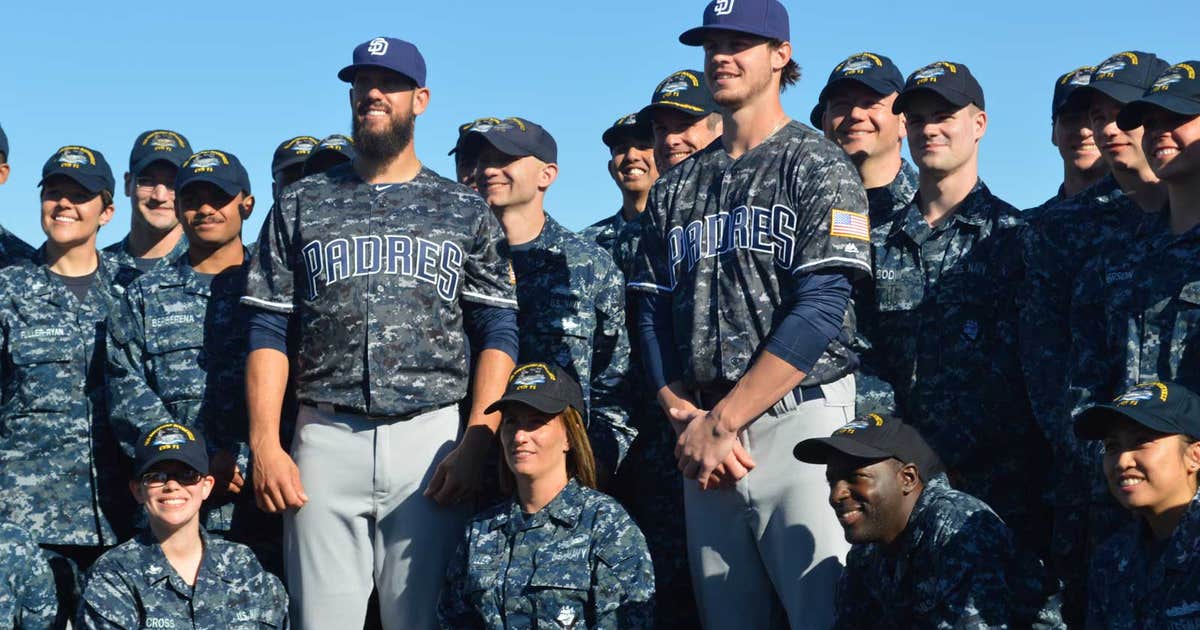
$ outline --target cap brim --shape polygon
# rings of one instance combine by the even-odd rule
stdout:
[[[539,396],[535,391],[517,391],[504,396],[489,406],[484,413],[489,414],[500,410],[506,405],[516,403],[524,404],[542,413],[555,414],[562,412],[570,405],[564,401],[553,401],[543,395]]]
[[[239,183],[209,174],[201,174],[189,177],[178,186],[178,192],[182,192],[186,187],[198,182],[207,182],[213,184],[232,197],[242,192],[243,186]]]
[[[1119,128],[1126,131],[1141,127],[1146,113],[1156,107],[1181,115],[1200,115],[1200,102],[1162,92],[1156,92],[1138,99],[1125,106],[1118,115],[1117,122]]]
[[[770,34],[750,29],[740,27],[719,25],[709,25],[692,28],[679,35],[679,42],[688,46],[702,46],[707,34],[712,31],[737,32],[765,38],[772,38]]]
[[[473,147],[478,148],[477,144],[473,145],[472,143],[483,142],[488,144],[505,155],[516,158],[531,156],[538,157],[533,151],[511,140],[503,134],[490,134],[476,131],[472,131],[465,138],[459,150],[468,150]]]
[[[893,103],[892,110],[894,114],[900,114],[904,112],[904,108],[913,95],[924,92],[935,94],[944,99],[952,105],[961,108],[973,102],[970,96],[956,90],[943,88],[939,89],[931,86],[903,90],[898,96]]]
[[[1104,404],[1090,407],[1077,415],[1074,422],[1074,433],[1081,440],[1100,440],[1107,436],[1110,425],[1116,420],[1127,419],[1155,431],[1168,434],[1180,433],[1179,427],[1155,414],[1142,411],[1134,407],[1120,407],[1110,404]]]
[[[39,187],[43,186],[48,179],[57,175],[61,175],[66,177],[77,183],[93,194],[97,194],[104,190],[110,190],[112,193],[111,185],[103,177],[83,174],[64,170],[47,173],[37,184]]]
[[[1084,94],[1089,94],[1093,92],[1098,92],[1110,97],[1123,104],[1127,104],[1140,99],[1144,95],[1145,90],[1139,87],[1111,81],[1100,81],[1091,83],[1085,86],[1081,86],[1071,95]]]
[[[292,155],[272,165],[272,171],[273,175],[278,173],[288,168],[305,162],[308,156],[300,155]]]
[[[139,161],[130,165],[130,173],[136,176],[152,164],[159,162],[164,162],[174,166],[177,170],[187,159],[189,155],[180,155],[178,158],[165,155],[158,155],[152,154]]]
[[[863,459],[885,459],[893,457],[892,454],[851,439],[841,436],[832,436],[824,438],[811,438],[800,442],[794,447],[793,454],[796,459],[803,462],[815,464],[826,464],[831,453],[835,452]]]
[[[396,70],[389,66],[383,64],[373,63],[360,63],[356,64],[352,64],[341,69],[337,74],[337,78],[343,82],[352,83],[356,74],[360,69],[367,68],[381,68],[398,74],[407,78],[415,85],[419,87],[423,87],[420,82],[410,75]]]
[[[185,455],[181,455],[181,451],[167,450],[156,454],[141,464],[135,472],[135,477],[140,477],[145,474],[148,470],[157,464],[166,461],[176,461],[187,465],[204,475],[209,475],[209,463],[207,457],[203,458],[197,457],[193,458]]]
[[[626,139],[640,140],[644,142],[653,142],[653,136],[648,129],[641,128],[640,124],[609,128],[602,135],[602,141],[606,146],[611,147],[617,142]]]

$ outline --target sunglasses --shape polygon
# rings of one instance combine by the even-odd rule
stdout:
[[[206,476],[196,470],[188,470],[186,471],[173,472],[155,471],[145,473],[141,476],[140,481],[143,486],[150,488],[156,488],[164,486],[169,480],[173,480],[183,486],[188,486],[197,484]]]

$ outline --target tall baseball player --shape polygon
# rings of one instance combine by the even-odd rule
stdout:
[[[130,153],[129,169],[124,176],[125,193],[130,199],[130,232],[120,241],[103,249],[117,261],[120,268],[114,280],[121,287],[127,286],[135,278],[160,264],[165,266],[185,252],[187,247],[182,228],[176,217],[174,203],[175,197],[174,182],[179,166],[193,153],[188,140],[177,132],[159,129],[144,132],[138,136]]]
[[[653,189],[646,211],[650,223],[641,241],[630,289],[644,292],[638,309],[647,371],[679,434],[675,455],[684,474],[688,548],[701,619],[705,628],[829,628],[833,619],[833,592],[848,546],[833,515],[815,510],[829,494],[823,475],[795,466],[788,444],[835,430],[853,417],[855,356],[846,347],[852,331],[846,318],[852,281],[871,272],[866,192],[844,152],[811,128],[791,120],[782,108],[779,91],[799,78],[791,53],[787,10],[776,0],[715,0],[705,8],[703,25],[679,36],[683,44],[703,45],[708,86],[724,113],[722,139],[666,171]]]
[[[358,46],[339,77],[350,84],[356,160],[302,180],[284,192],[265,222],[250,266],[245,304],[253,308],[247,374],[254,486],[261,506],[271,512],[285,511],[285,564],[295,626],[316,629],[361,627],[372,588],[377,586],[384,629],[433,627],[440,580],[463,528],[467,514],[457,502],[468,496],[484,474],[480,464],[500,418],[483,410],[502,394],[517,352],[515,298],[507,261],[497,251],[504,234],[486,204],[469,190],[423,167],[412,144],[414,121],[429,105],[424,58],[412,43],[381,36]],[[279,426],[290,352],[295,355],[300,409],[290,457],[280,445]],[[460,432],[457,402],[467,395],[466,329],[476,356],[471,409],[464,434]],[[299,330],[293,343],[287,339],[289,321]]]
[[[4,228],[0,226],[0,268],[31,260],[35,252],[34,248]],[[9,152],[9,146],[7,136],[1,127],[0,130],[0,185],[6,183],[11,170],[8,162]]]

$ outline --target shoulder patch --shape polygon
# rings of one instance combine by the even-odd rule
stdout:
[[[851,238],[870,242],[870,227],[868,215],[834,208],[831,212],[831,219],[830,236]]]

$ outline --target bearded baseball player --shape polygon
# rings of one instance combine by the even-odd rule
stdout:
[[[271,512],[284,511],[286,572],[295,627],[308,629],[361,628],[372,587],[377,588],[383,628],[433,628],[441,579],[465,524],[467,499],[483,476],[482,464],[500,417],[483,411],[502,394],[517,352],[515,298],[507,261],[496,249],[505,236],[487,205],[472,191],[427,169],[417,158],[412,140],[414,121],[430,102],[424,59],[413,43],[381,36],[358,46],[338,77],[349,84],[356,158],[286,187],[264,224],[250,268],[245,304],[253,308],[247,374],[254,484],[260,506]],[[289,457],[279,440],[280,413],[292,354],[295,358],[297,396],[301,404]],[[468,395],[467,335],[476,354],[471,410],[463,433],[457,403]],[[299,333],[288,338],[289,322]]]
[[[855,356],[847,347],[853,329],[846,317],[852,281],[871,272],[866,192],[845,153],[818,132],[789,118],[781,106],[780,91],[800,77],[790,49],[787,10],[776,0],[715,0],[706,7],[703,25],[681,35],[683,44],[703,46],[707,83],[724,114],[722,138],[666,171],[652,189],[646,212],[649,218],[628,287],[643,294],[638,309],[645,363],[662,407],[671,414],[678,436],[675,454],[684,477],[689,559],[702,622],[705,628],[828,628],[833,620],[833,592],[848,546],[834,517],[814,509],[828,498],[825,477],[793,465],[789,443],[829,433],[853,418]]]

